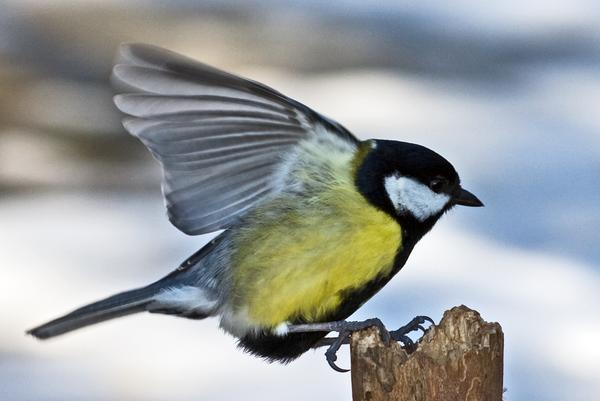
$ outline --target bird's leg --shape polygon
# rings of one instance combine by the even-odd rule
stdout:
[[[291,325],[287,327],[289,333],[314,332],[329,332],[334,331],[340,334],[336,338],[324,338],[314,347],[326,345],[330,345],[325,353],[328,364],[335,370],[339,372],[346,372],[349,370],[338,367],[335,363],[337,356],[336,354],[342,344],[348,343],[351,333],[357,331],[370,327],[377,327],[383,342],[387,344],[390,342],[391,338],[390,334],[379,319],[375,318],[362,321],[339,321],[320,323]],[[323,344],[320,343],[325,340]]]

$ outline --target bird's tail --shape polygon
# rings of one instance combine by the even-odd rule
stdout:
[[[60,335],[83,327],[116,318],[144,311],[177,316],[194,319],[202,319],[216,314],[221,304],[221,299],[218,293],[212,288],[203,284],[208,279],[214,281],[218,275],[200,276],[196,273],[197,266],[205,266],[200,262],[220,243],[219,236],[189,258],[176,270],[159,280],[145,287],[123,292],[90,304],[26,332],[39,339],[45,339]]]
[[[120,293],[77,309],[70,313],[28,331],[27,333],[39,339],[45,339],[60,335],[83,327],[111,319],[147,310],[148,305],[152,303],[157,291],[155,286],[152,285],[145,287]]]

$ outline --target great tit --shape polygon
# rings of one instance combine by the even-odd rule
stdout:
[[[119,58],[112,75],[126,90],[113,98],[117,107],[128,116],[122,121],[127,131],[142,141],[162,165],[164,176],[162,187],[170,222],[189,236],[225,230],[163,279],[144,287],[123,292],[81,308],[29,331],[41,340],[113,318],[145,311],[196,319],[217,316],[223,329],[239,339],[239,345],[249,352],[272,361],[289,362],[318,344],[329,332],[357,328],[342,322],[377,292],[403,267],[415,244],[431,229],[441,216],[455,205],[483,206],[475,196],[461,187],[459,177],[453,166],[438,153],[417,144],[387,140],[359,140],[343,126],[267,86],[222,71],[167,50],[144,44],[122,45]]]

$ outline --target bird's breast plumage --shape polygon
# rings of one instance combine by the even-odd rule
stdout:
[[[296,158],[301,163],[293,163],[286,173],[286,189],[250,212],[232,235],[234,253],[231,260],[231,294],[229,308],[231,313],[243,316],[249,325],[259,328],[272,328],[284,322],[305,321],[309,322],[320,321],[331,315],[351,294],[376,278],[391,273],[396,255],[402,244],[401,226],[392,217],[371,205],[356,189],[353,176],[353,165],[360,152],[355,149],[333,151],[329,146],[324,154],[321,146],[309,143],[302,148],[303,154]]]

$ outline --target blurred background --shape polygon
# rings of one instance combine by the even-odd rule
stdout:
[[[361,138],[391,138],[420,143],[448,157],[460,172],[465,186],[485,201],[486,209],[455,209],[418,245],[403,271],[353,317],[357,319],[378,316],[393,329],[420,313],[439,319],[445,309],[462,303],[480,311],[485,319],[502,323],[505,333],[505,400],[597,400],[600,389],[600,2],[594,0],[466,1],[321,1],[317,0],[249,1],[0,1],[0,328],[0,400],[350,400],[350,376],[332,372],[325,362],[322,351],[311,352],[288,366],[271,365],[237,351],[232,338],[220,332],[214,319],[199,322],[156,315],[140,315],[110,322],[44,343],[25,336],[24,330],[92,300],[160,278],[209,240],[211,236],[187,237],[169,224],[161,201],[159,168],[142,145],[125,133],[111,101],[110,70],[119,42],[138,41],[161,45],[230,71],[262,81],[341,122]],[[350,365],[345,350],[339,365]]]

